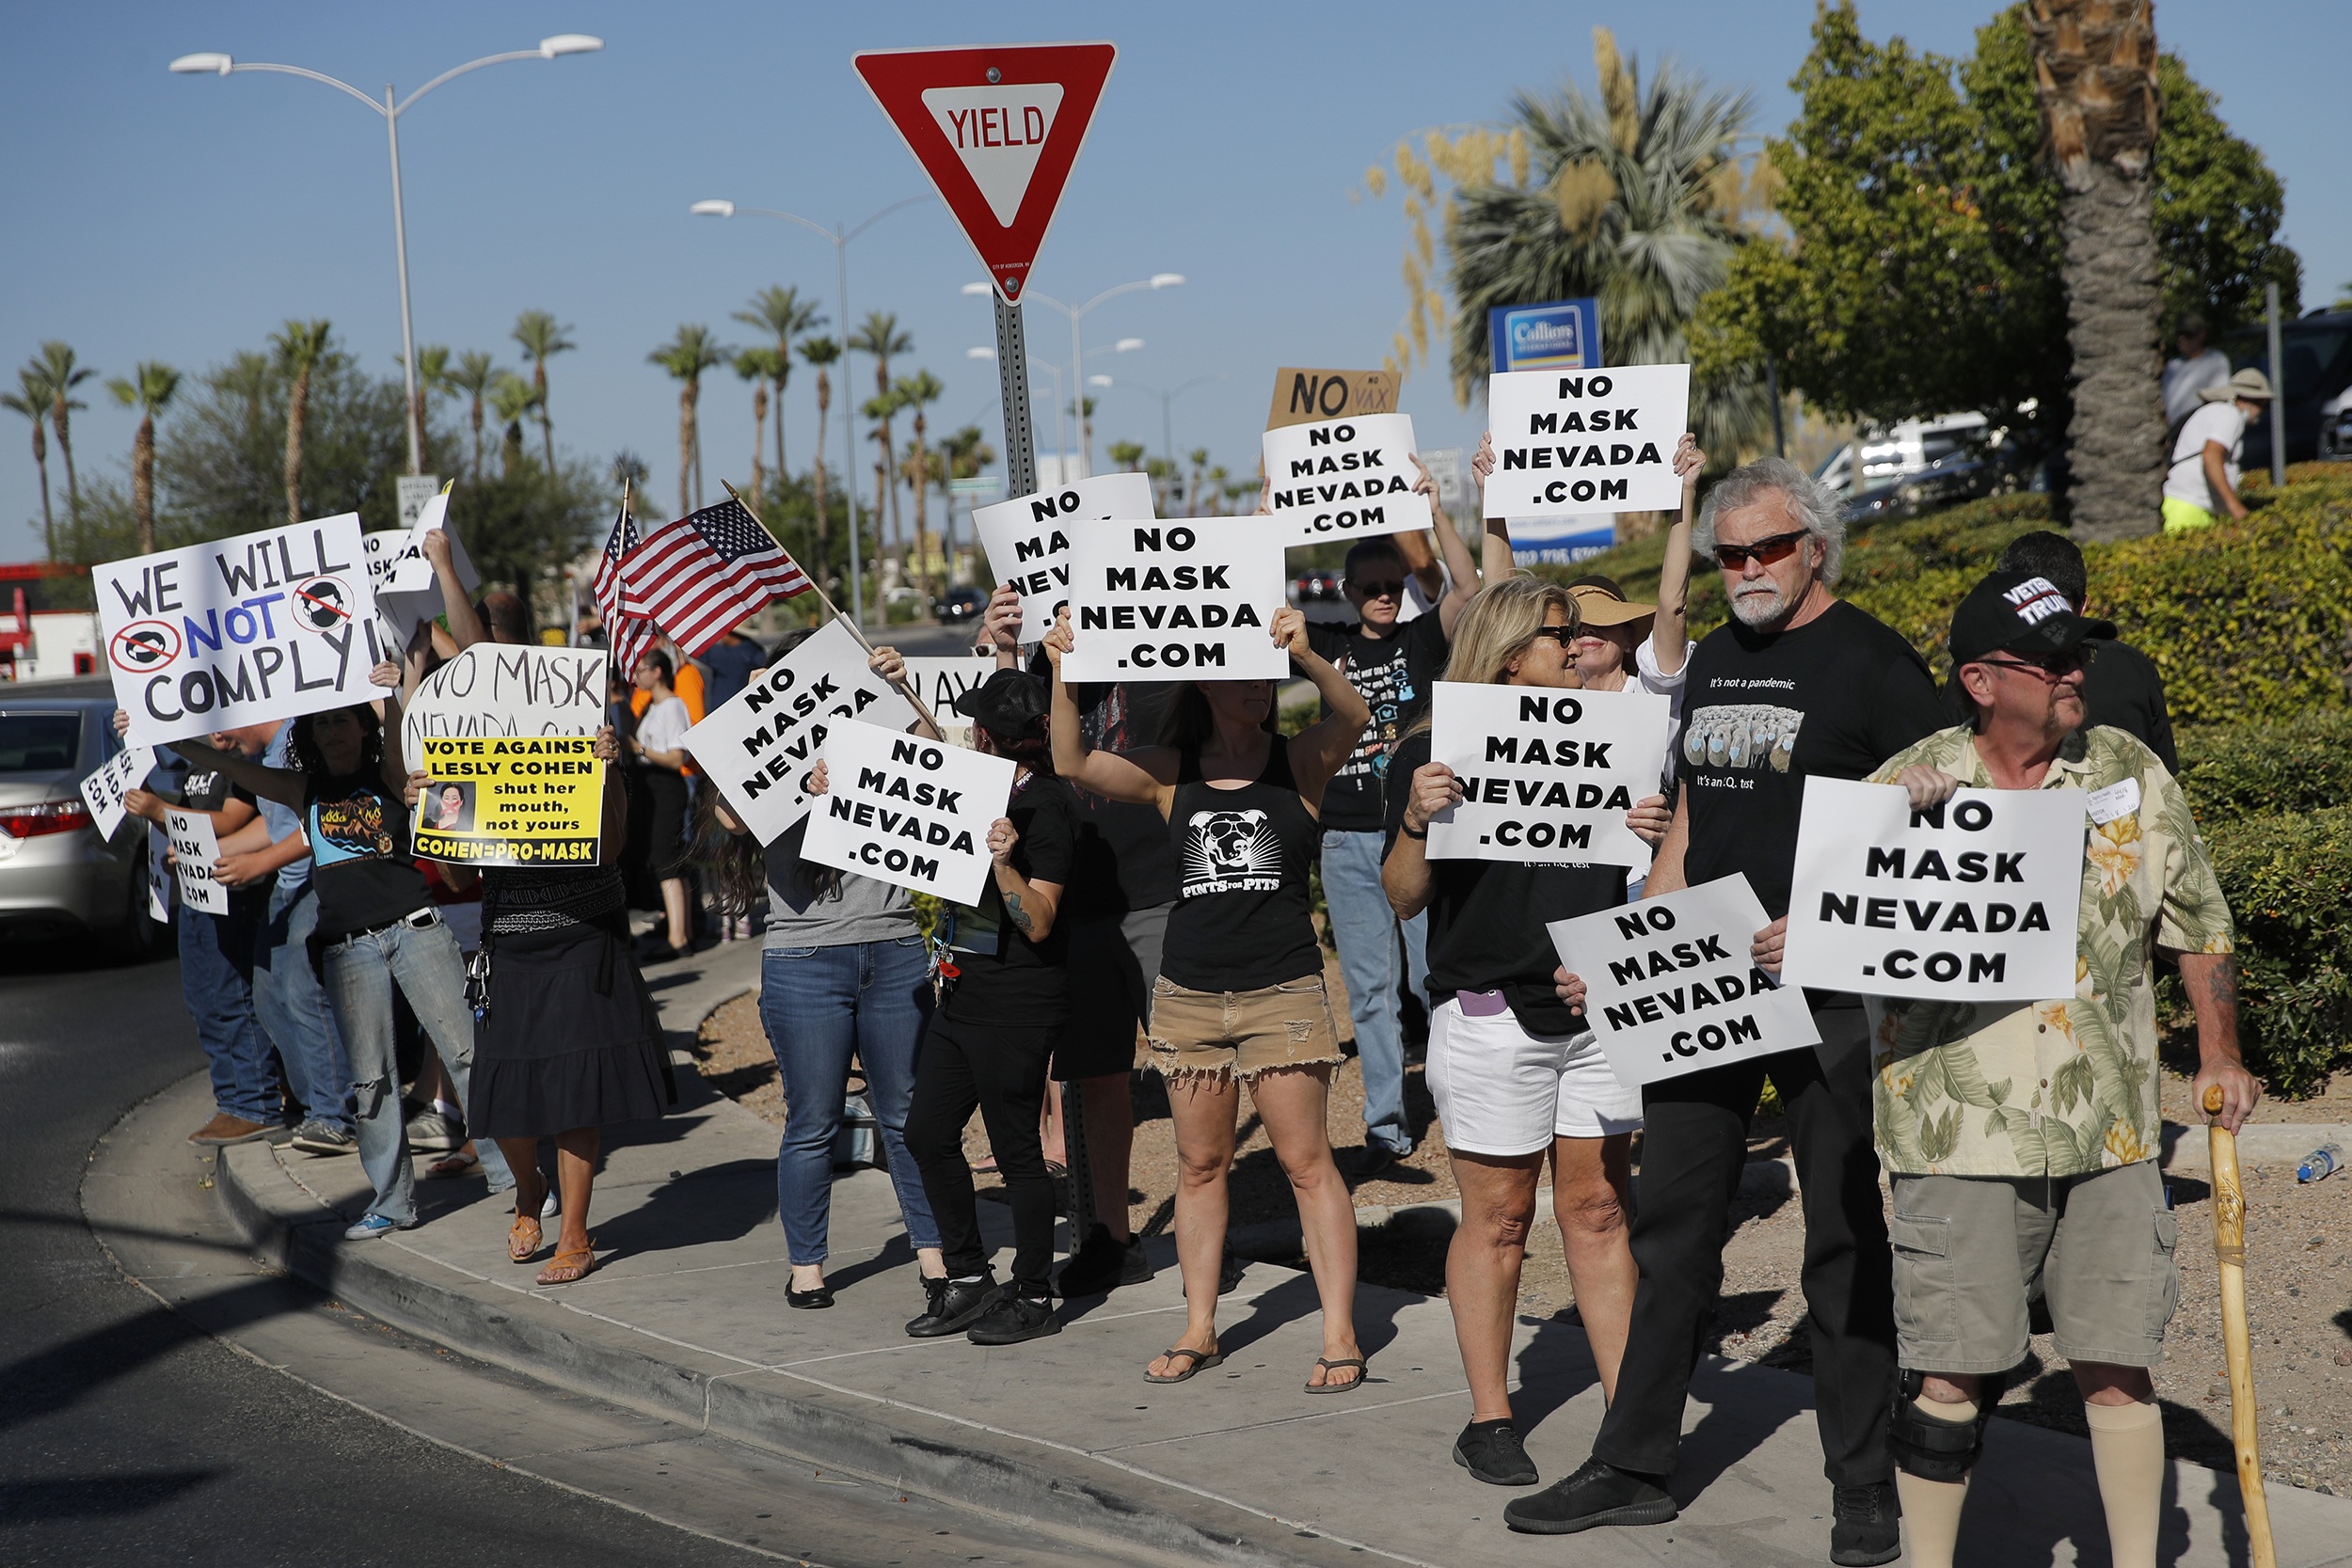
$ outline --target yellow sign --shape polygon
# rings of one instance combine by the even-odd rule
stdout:
[[[420,766],[426,775],[412,832],[415,855],[444,863],[490,866],[595,865],[598,861],[606,766],[594,755],[594,738],[583,736],[485,736],[422,738]]]
[[[1344,417],[1395,412],[1398,394],[1398,377],[1384,370],[1362,371],[1279,368],[1267,425],[1268,430]]]

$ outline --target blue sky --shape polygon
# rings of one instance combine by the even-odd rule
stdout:
[[[194,372],[253,347],[288,317],[321,317],[374,371],[394,373],[400,339],[381,120],[332,89],[285,76],[172,77],[166,62],[197,49],[316,68],[370,90],[412,88],[453,64],[570,30],[602,35],[603,54],[497,66],[447,85],[402,120],[418,341],[516,356],[508,334],[519,309],[551,309],[581,345],[552,362],[550,404],[559,441],[600,460],[624,446],[646,457],[658,495],[675,496],[675,390],[645,355],[687,320],[752,341],[727,315],[771,281],[834,297],[832,246],[784,223],[689,217],[690,202],[709,196],[851,222],[927,184],[849,64],[856,49],[1108,37],[1121,55],[1032,285],[1066,300],[1164,270],[1185,274],[1185,287],[1113,301],[1089,318],[1089,346],[1135,335],[1148,346],[1087,367],[1161,388],[1223,372],[1175,404],[1177,449],[1204,445],[1237,473],[1251,468],[1276,365],[1377,365],[1403,313],[1399,198],[1350,202],[1364,167],[1422,127],[1502,119],[1513,89],[1591,76],[1590,27],[1608,23],[1646,68],[1665,54],[1715,82],[1752,88],[1760,130],[1779,131],[1795,109],[1786,83],[1804,53],[1811,0],[1684,0],[1619,11],[1555,4],[1016,6],[978,35],[971,6],[636,5],[571,0],[487,5],[418,0],[395,6],[130,4],[20,8],[11,19],[13,84],[0,103],[0,209],[14,214],[0,262],[0,364],[13,365],[56,336],[107,375],[151,357]],[[2319,0],[2167,0],[2158,28],[2287,182],[2286,238],[2302,252],[2312,303],[2352,276],[2352,213],[2337,124],[2342,9]],[[994,369],[964,355],[992,338],[989,304],[958,293],[978,268],[943,208],[929,202],[886,219],[851,248],[851,310],[895,309],[916,347],[898,369],[929,368],[947,385],[933,427],[993,421]],[[0,423],[0,560],[37,558],[39,499],[25,425]],[[1963,52],[1990,5],[1863,0],[1866,30]],[[753,425],[747,390],[725,371],[706,381],[704,451],[713,478],[746,470]],[[135,421],[96,386],[73,434],[84,471],[119,465]],[[1160,403],[1122,385],[1100,394],[1095,453],[1121,436],[1160,447]],[[1417,375],[1404,396],[1426,448],[1476,438],[1438,375]],[[816,425],[811,375],[801,370],[787,399],[791,462],[804,466]],[[1033,309],[1031,346],[1067,357],[1065,325]]]

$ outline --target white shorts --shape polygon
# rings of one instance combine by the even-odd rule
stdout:
[[[1528,1033],[1508,1009],[1489,1016],[1467,1016],[1454,997],[1434,1009],[1424,1071],[1449,1149],[1500,1157],[1527,1155],[1548,1148],[1555,1136],[1595,1138],[1633,1132],[1643,1125],[1641,1092],[1619,1083],[1591,1031],[1572,1036],[1538,1036]]]

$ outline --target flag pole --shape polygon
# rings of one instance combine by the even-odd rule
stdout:
[[[819,578],[803,573],[812,590],[837,622],[847,627],[858,642],[871,655],[878,650],[853,620],[843,614],[822,587]],[[891,682],[914,707],[924,721],[944,738],[947,731],[911,684],[901,675]],[[782,551],[784,547],[749,502],[723,476],[722,485]]]

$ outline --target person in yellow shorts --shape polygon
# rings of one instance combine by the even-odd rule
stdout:
[[[2226,383],[2203,388],[2199,395],[2205,403],[2183,423],[2173,448],[2163,492],[2162,514],[2166,533],[2180,533],[2213,526],[2220,513],[2240,520],[2249,514],[2237,492],[2243,439],[2248,427],[2261,420],[2275,395],[2263,371],[2249,367],[2234,372]]]

